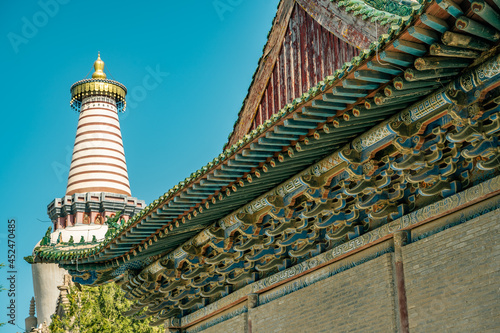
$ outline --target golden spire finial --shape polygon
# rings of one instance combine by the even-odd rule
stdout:
[[[100,56],[100,52],[98,52],[98,57],[96,61],[94,63],[94,67],[95,71],[92,75],[92,78],[101,79],[106,79],[106,75],[103,70],[104,70],[104,63],[101,59]]]

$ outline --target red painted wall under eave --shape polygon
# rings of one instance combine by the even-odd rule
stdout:
[[[345,63],[350,60],[359,53],[358,49],[341,40],[324,28],[303,10],[300,6],[296,4],[291,17],[280,53],[273,71],[252,124],[251,130],[254,129],[294,99],[300,96],[327,76],[331,75]]]

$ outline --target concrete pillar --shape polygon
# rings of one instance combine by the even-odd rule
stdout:
[[[48,326],[51,322],[51,316],[55,313],[58,298],[60,293],[58,287],[64,283],[64,276],[68,272],[61,268],[56,264],[38,263],[31,265],[32,269],[34,291],[36,302],[36,309],[38,325],[46,321]]]

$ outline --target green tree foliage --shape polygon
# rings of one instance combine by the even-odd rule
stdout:
[[[164,329],[160,327],[150,327],[148,320],[136,320],[131,317],[125,317],[122,313],[130,308],[133,303],[124,297],[124,292],[113,283],[97,287],[82,287],[81,292],[77,287],[73,287],[68,295],[69,305],[66,311],[66,315],[61,318],[54,316],[50,325],[50,331],[54,333],[76,332],[95,333],[155,333],[164,332]]]

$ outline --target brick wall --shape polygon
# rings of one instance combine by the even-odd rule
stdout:
[[[403,257],[407,300],[409,316],[410,332],[491,332],[500,330],[500,247],[499,243],[500,215],[497,210],[403,247]]]
[[[249,310],[248,316],[252,326],[252,333],[265,332],[395,332],[394,296],[392,283],[393,279],[392,254],[386,254],[380,257],[338,274],[268,303]]]
[[[401,247],[409,322],[409,333],[426,332],[500,332],[500,246],[498,241],[500,234],[500,208],[466,222]],[[244,333],[275,332],[394,332],[401,331],[395,284],[394,253],[387,253],[376,258],[278,298],[274,299],[273,293],[285,287],[291,287],[294,281],[260,294],[260,300],[273,299],[254,308],[245,303],[249,313],[242,313],[232,318],[207,328],[202,332],[240,332]],[[486,201],[413,229],[412,236],[416,240],[420,236],[442,230],[447,223],[454,223],[465,217],[487,211],[492,204]],[[231,308],[187,329],[198,331],[238,309]],[[349,262],[356,262],[369,253],[361,252],[333,264],[341,266]],[[381,243],[366,250],[377,254],[385,244]],[[314,279],[314,275],[331,265],[303,277]]]
[[[242,313],[228,320],[222,322],[216,325],[210,327],[202,331],[204,333],[223,333],[227,332],[234,333],[246,333],[247,323],[247,313]]]

